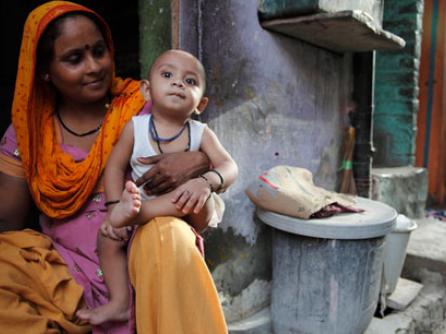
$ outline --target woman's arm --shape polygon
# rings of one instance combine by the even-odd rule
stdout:
[[[32,199],[29,192],[28,186],[25,179],[8,175],[0,172],[0,232],[23,229],[26,224],[26,219],[30,210],[32,202]]]

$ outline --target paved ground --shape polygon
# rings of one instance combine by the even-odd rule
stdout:
[[[441,221],[430,218],[426,219],[417,220],[418,228],[411,235],[407,251],[407,255],[402,276],[424,284],[423,288],[415,300],[403,311],[390,313],[382,319],[374,318],[365,334],[418,334],[422,333],[431,334],[446,334],[446,232],[446,222]]]

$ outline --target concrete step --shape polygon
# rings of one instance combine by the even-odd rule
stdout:
[[[383,318],[373,318],[368,328],[364,334],[417,334],[421,333],[438,334],[442,334],[446,333],[446,322],[445,318],[446,302],[446,291],[444,286],[443,277],[437,273],[427,271],[422,274],[424,287],[416,298],[404,311],[396,312],[392,312]]]
[[[272,334],[271,320],[270,315],[270,311],[269,307],[268,307],[248,318],[238,322],[232,323],[228,325],[230,334]]]
[[[374,318],[365,334],[416,334],[420,333],[439,334],[446,334],[446,244],[444,240],[446,233],[446,223],[433,219],[417,219],[418,228],[411,233],[404,266],[402,276],[414,281],[418,281],[424,286],[414,301],[404,311],[392,312],[382,319]]]
[[[383,168],[372,168],[371,172],[372,180],[372,198],[387,204],[395,208],[400,213],[412,218],[423,218],[425,214],[425,207],[428,190],[427,169],[410,166],[405,167]]]

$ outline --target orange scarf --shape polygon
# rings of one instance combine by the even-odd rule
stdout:
[[[81,162],[75,162],[73,158],[62,150],[57,139],[54,119],[55,99],[54,91],[48,86],[36,79],[36,50],[39,39],[50,22],[63,14],[75,11],[88,12],[97,16],[105,34],[104,38],[112,54],[113,48],[110,30],[102,18],[89,9],[80,5],[63,1],[53,1],[40,6],[30,13],[25,24],[21,46],[12,112],[12,122],[16,131],[19,151],[29,188],[36,204],[43,213],[53,218],[63,218],[73,215],[81,208],[93,191],[100,177],[113,146],[116,142],[126,122],[142,108],[144,100],[139,90],[139,82],[128,79],[124,80],[114,77],[111,89],[112,103],[105,117],[100,131],[86,159]]]

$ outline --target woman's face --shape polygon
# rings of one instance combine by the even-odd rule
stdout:
[[[53,57],[49,65],[49,72],[50,80],[57,90],[62,100],[66,102],[85,104],[98,102],[106,98],[112,80],[113,62],[110,52],[100,31],[93,21],[86,17],[81,15],[78,15],[65,18],[60,27],[60,35],[55,39]]]

